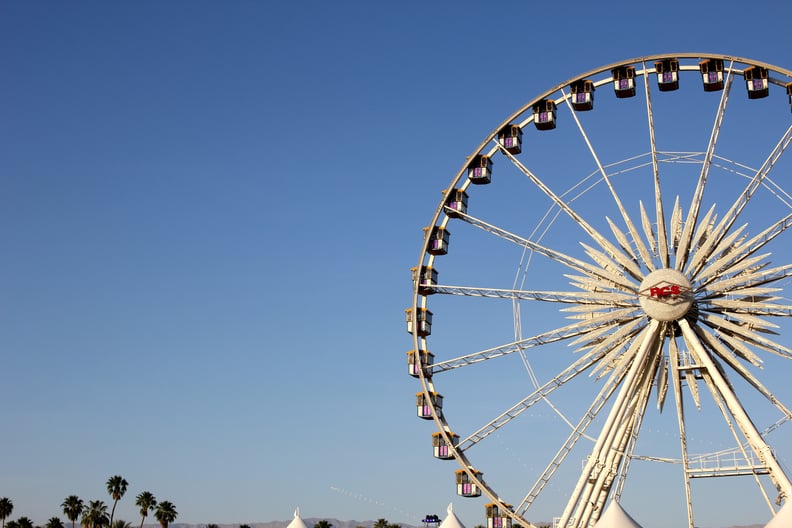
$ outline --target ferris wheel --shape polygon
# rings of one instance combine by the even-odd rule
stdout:
[[[733,482],[739,498],[765,504],[771,517],[792,495],[791,473],[773,435],[785,434],[792,388],[781,373],[791,371],[792,303],[784,296],[792,276],[792,183],[792,160],[786,150],[792,140],[792,71],[757,61],[717,54],[683,53],[641,57],[596,68],[556,85],[531,100],[495,127],[466,159],[445,190],[424,234],[419,263],[412,269],[413,297],[405,316],[413,347],[408,353],[408,373],[421,382],[416,397],[417,416],[437,425],[431,441],[434,458],[458,462],[452,480],[460,496],[483,498],[488,528],[532,527],[551,518],[557,527],[592,527],[610,506],[629,508],[632,489],[644,486],[650,489],[632,496],[635,509],[647,493],[677,507],[691,528],[700,502],[711,496],[704,483]]]

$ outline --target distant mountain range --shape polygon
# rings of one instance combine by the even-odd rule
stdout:
[[[318,518],[303,518],[303,520],[308,527],[312,527],[317,523],[322,520],[329,522],[333,528],[356,528],[360,527],[367,528],[371,528],[377,522],[374,520],[360,521],[354,520],[344,521],[336,519]],[[285,528],[291,523],[292,519],[284,521],[254,522],[243,523],[248,525],[252,528]],[[171,523],[168,528],[205,528],[207,524],[193,524]],[[238,528],[241,523],[227,524],[222,524],[216,523],[219,528]],[[423,526],[417,526],[400,523],[394,523],[399,525],[403,528],[423,528]],[[143,528],[160,528],[159,524],[146,524]],[[473,528],[472,526],[466,528]]]

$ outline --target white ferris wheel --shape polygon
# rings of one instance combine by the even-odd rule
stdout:
[[[792,154],[785,153],[792,139],[792,71],[757,61],[717,54],[681,53],[641,57],[596,68],[556,85],[531,100],[494,128],[467,158],[446,188],[424,234],[419,263],[412,271],[414,297],[405,317],[413,342],[408,358],[409,373],[421,382],[416,397],[417,415],[437,425],[431,441],[434,457],[459,463],[453,477],[459,495],[484,499],[488,528],[532,527],[552,517],[557,527],[592,527],[612,504],[628,504],[632,487],[655,487],[645,491],[677,508],[692,528],[698,504],[711,496],[704,483],[735,485],[740,498],[766,504],[771,517],[792,495],[792,477],[773,435],[784,435],[792,412],[788,406],[792,352],[792,302],[785,296],[792,276],[792,182]]]

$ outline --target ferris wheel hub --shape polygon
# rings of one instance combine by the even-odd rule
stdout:
[[[639,301],[646,314],[651,318],[660,321],[674,321],[686,316],[693,303],[693,295],[691,283],[682,273],[675,269],[665,268],[656,270],[648,274],[641,283],[639,290]]]

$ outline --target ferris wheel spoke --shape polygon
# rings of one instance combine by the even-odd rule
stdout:
[[[697,324],[694,328],[699,336],[710,348],[714,350],[725,359],[730,362],[739,363],[731,356],[736,356],[758,367],[762,365],[761,359],[754,353],[750,347],[746,346],[746,342],[740,338],[736,337],[731,332],[716,331],[717,336],[708,332]]]
[[[763,286],[777,282],[792,275],[792,264],[789,264],[768,269],[763,268],[755,270],[748,270],[741,274],[724,278],[713,282],[709,284],[707,292],[700,297],[702,301],[712,298],[720,297],[747,289]]]
[[[690,246],[693,248],[698,248],[707,240],[711,239],[716,220],[715,209],[716,205],[714,203],[701,220],[698,225],[693,236]],[[703,252],[694,250],[693,256]]]
[[[760,168],[755,174],[713,231],[713,236],[709,237],[691,259],[688,268],[689,276],[695,276],[702,266],[703,267],[712,254],[712,248],[719,243],[732,226],[754,194],[765,181],[770,171],[792,141],[792,126],[790,126]]]
[[[729,299],[711,299],[700,309],[704,309],[708,312],[722,315],[727,314],[738,323],[752,327],[768,333],[776,333],[773,329],[779,328],[777,324],[770,322],[767,318],[771,316],[780,317],[787,317],[792,316],[792,306],[769,303],[761,298],[752,297],[733,300]],[[767,300],[776,299],[772,297]]]
[[[470,365],[502,356],[540,346],[562,341],[586,334],[602,327],[612,328],[614,318],[618,319],[619,313],[623,315],[634,312],[635,308],[630,307],[616,310],[607,314],[577,322],[507,344],[451,359],[435,363],[432,367],[433,374],[439,373]]]
[[[615,320],[613,325],[604,325],[600,328],[592,331],[572,341],[569,346],[578,348],[578,350],[590,350],[597,351],[602,350],[606,351],[614,350],[626,340],[632,338],[646,324],[641,316],[636,315],[631,319],[621,319]]]
[[[629,292],[637,292],[636,284],[627,279],[619,270],[603,269],[531,241],[464,213],[459,213],[459,218],[474,226],[520,246],[526,248],[564,265],[577,272],[584,273],[590,277],[595,277],[613,286]]]
[[[792,350],[784,346],[764,337],[757,332],[753,331],[749,325],[735,323],[723,317],[718,316],[712,313],[704,313],[700,314],[700,320],[708,326],[736,339],[741,339],[754,346],[788,359],[792,359]]]
[[[733,243],[744,227],[736,230],[729,236],[722,240],[710,255],[715,256],[709,265],[705,267],[695,276],[701,289],[713,280],[718,278],[724,273],[730,271],[730,267],[761,249],[792,225],[792,214],[788,214],[777,222],[747,241]]]
[[[636,245],[645,265],[649,271],[653,271],[655,268],[649,251],[638,233],[633,228],[631,231],[631,236],[633,240],[636,240]],[[631,255],[633,250],[627,237],[611,219],[606,216],[606,220],[620,246],[626,254]],[[654,237],[649,238],[651,244],[653,243]],[[633,256],[633,260],[637,260],[637,257]]]
[[[672,246],[678,254],[682,233],[682,211],[679,199],[679,196],[677,196],[674,203],[670,219],[670,232],[669,234]]]
[[[766,260],[770,255],[770,253],[763,254],[749,258],[744,258],[749,254],[746,252],[740,255],[741,258],[732,263],[726,270],[727,273],[732,276],[745,272],[752,273],[757,270],[766,268],[769,262]],[[739,250],[739,245],[737,245],[735,250]]]
[[[717,312],[727,311],[739,318],[741,314],[750,314],[754,316],[771,317],[788,317],[792,316],[792,306],[772,303],[777,297],[759,297],[754,295],[750,295],[742,298],[733,300],[729,299],[710,299],[702,306],[710,311]],[[755,317],[749,320],[743,316],[743,320],[756,326],[777,327],[777,325],[767,323],[764,319],[759,319]],[[775,287],[771,290],[778,290]]]
[[[748,225],[743,225],[738,228],[721,240],[717,247],[711,251],[711,264],[706,268],[694,277],[698,280],[699,288],[703,288],[707,284],[713,280],[731,275],[731,267],[749,255],[759,249],[759,247],[752,248],[744,243],[747,236],[742,233]]]
[[[435,285],[431,287],[434,293],[463,296],[538,301],[582,305],[587,305],[590,310],[592,306],[600,306],[604,308],[637,306],[633,296],[617,292],[584,292],[576,291],[566,292],[487,288],[481,288],[465,286],[441,285]]]
[[[598,379],[611,372],[617,369],[625,367],[632,359],[637,350],[632,349],[640,342],[635,338],[646,326],[646,322],[639,318],[629,322],[625,322],[622,328],[608,336],[604,341],[591,349],[594,351],[604,351],[605,354],[602,360],[593,371],[592,375]]]
[[[592,157],[603,180],[608,188],[622,218],[636,246],[638,253],[647,269],[653,270],[652,260],[632,220],[628,214],[619,195],[612,184],[611,179],[602,163],[577,114],[572,107],[570,100],[566,93],[562,90],[564,94],[566,103],[582,137]],[[624,236],[619,241],[623,252],[634,262],[638,259],[629,243]],[[628,268],[635,279],[641,279],[642,275],[639,269]],[[601,242],[595,238],[603,248],[613,253],[615,249],[611,246],[602,246]],[[613,232],[615,226],[609,218],[607,218]]]
[[[557,195],[516,158],[509,151],[504,151],[505,154],[520,171],[525,175],[556,205],[562,210],[582,228],[608,255],[612,259],[618,262],[620,266],[636,280],[642,280],[642,275],[641,270],[631,256],[625,254],[596,230],[566,202],[559,196]]]
[[[735,356],[726,346],[713,335],[705,331],[701,327],[693,326],[694,330],[699,338],[706,347],[714,352],[739,375],[781,412],[788,419],[792,418],[792,412],[759,381]],[[751,354],[743,358],[753,364],[758,366],[759,360],[755,355]]]
[[[659,237],[656,236],[653,230],[651,221],[646,211],[643,201],[639,200],[640,213],[643,232],[650,246],[652,252],[656,254],[663,254],[662,250],[659,246],[660,242]],[[665,241],[666,246],[665,253],[668,253],[667,245],[667,241]],[[665,231],[665,224],[663,224],[663,234]],[[668,235],[662,235],[666,237]]]
[[[546,383],[538,388],[529,395],[471,434],[459,443],[458,449],[463,452],[469,449],[511,421],[538,402],[544,400],[558,389],[580,374],[592,367],[599,359],[596,355],[589,353],[581,357]]]
[[[581,242],[581,246],[583,247],[586,254],[604,270],[613,270],[620,271],[620,266],[611,260],[608,256],[592,247],[587,244]]]
[[[682,232],[676,256],[675,269],[682,271],[688,258],[691,247],[691,237],[696,224],[705,188],[721,127],[724,117],[733,77],[730,65],[718,108],[709,142],[705,154],[699,177]]]
[[[655,219],[658,231],[657,238],[657,252],[664,268],[670,267],[670,254],[668,246],[668,236],[666,228],[660,180],[658,160],[658,155],[656,144],[654,121],[654,115],[651,100],[648,78],[644,75],[644,83],[649,135],[651,151],[655,205]],[[645,213],[643,203],[640,204],[644,230],[651,245],[654,238]],[[654,267],[648,266],[651,272]]]

